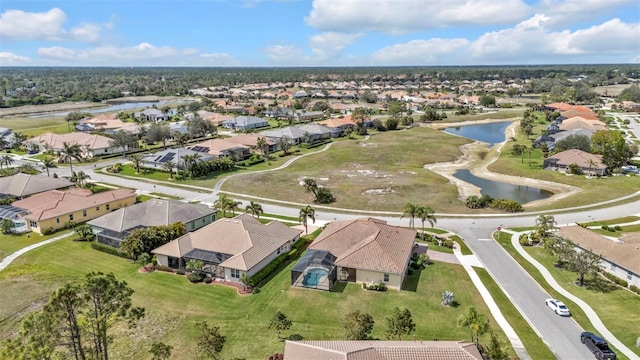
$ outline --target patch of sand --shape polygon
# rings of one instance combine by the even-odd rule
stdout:
[[[478,177],[500,182],[539,188],[552,192],[554,195],[548,198],[534,201],[527,203],[527,207],[542,206],[553,202],[579,193],[583,189],[569,185],[547,181],[503,174],[496,173],[489,171],[487,167],[497,160],[506,141],[497,145],[491,156],[484,159],[480,159],[474,155],[482,150],[486,151],[487,145],[478,141],[460,146],[463,155],[455,161],[425,165],[425,169],[432,171],[446,178],[457,187],[460,196],[463,200],[472,195],[480,196],[480,188],[474,185],[461,180],[452,175],[459,169],[470,169],[471,173]],[[515,129],[518,122],[513,122],[505,131],[506,139],[515,135]],[[492,122],[496,122],[499,120],[481,120],[479,121],[449,124],[445,127],[457,126],[453,124],[462,124],[466,125]]]

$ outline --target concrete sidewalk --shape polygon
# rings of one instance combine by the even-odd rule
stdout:
[[[519,236],[528,232],[520,232],[512,234],[511,242],[515,249],[528,261],[538,269],[546,281],[552,288],[578,305],[584,312],[587,316],[589,320],[595,328],[610,344],[616,348],[631,360],[640,360],[640,357],[632,351],[612,334],[603,323],[597,314],[588,304],[559,285],[548,270],[525,251],[519,242]]]
[[[50,239],[28,246],[17,251],[9,255],[0,262],[0,272],[4,269],[12,262],[21,255],[27,252],[50,243],[66,238],[74,234],[73,232],[68,232]]]
[[[512,327],[504,317],[500,309],[483,283],[471,265],[476,263],[481,264],[480,260],[474,255],[462,255],[459,249],[459,245],[454,248],[454,253],[468,274],[480,294],[487,305],[493,317],[504,332],[515,351],[519,359],[526,360],[531,360],[531,358],[518,336]],[[469,257],[476,258],[473,260]]]

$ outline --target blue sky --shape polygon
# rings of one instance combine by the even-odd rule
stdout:
[[[64,1],[32,0],[1,0],[0,5],[0,66],[390,66],[622,63],[640,63],[640,1],[636,0],[201,0],[197,1],[147,0],[86,0]]]

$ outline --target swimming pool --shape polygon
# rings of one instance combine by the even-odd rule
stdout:
[[[307,270],[304,276],[302,281],[302,285],[306,287],[317,287],[319,283],[321,278],[328,275],[327,271],[321,268],[312,268]]]

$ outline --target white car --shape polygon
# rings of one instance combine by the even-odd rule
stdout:
[[[559,300],[555,299],[545,299],[545,304],[558,315],[563,316],[569,316],[571,315],[569,310],[563,302]]]

